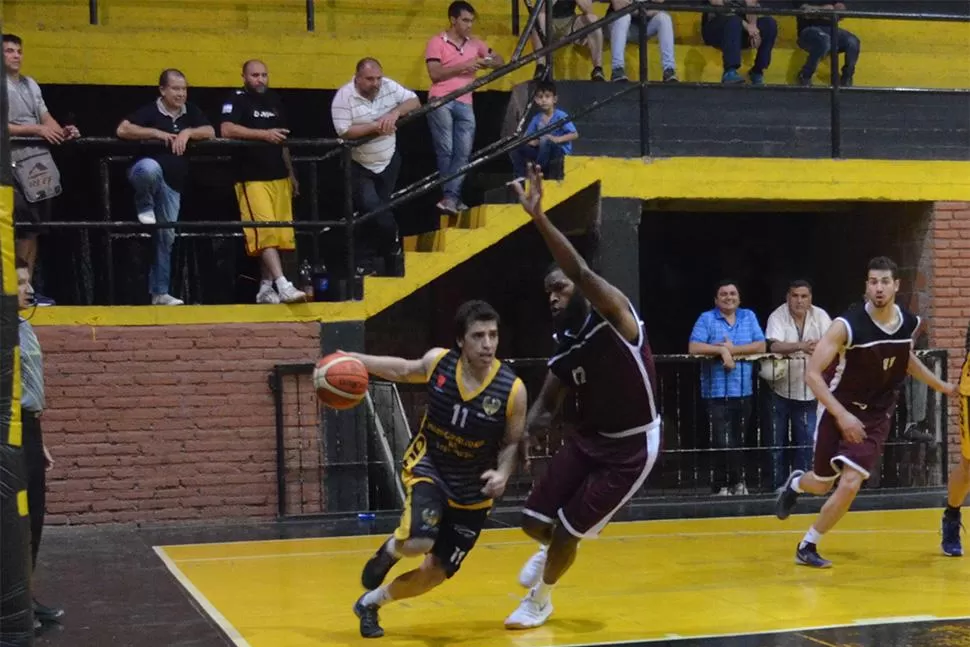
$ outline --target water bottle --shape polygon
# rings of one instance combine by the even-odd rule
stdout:
[[[320,263],[313,267],[311,277],[313,285],[313,300],[318,301],[333,301],[330,295],[330,279],[327,268],[324,264]]]
[[[310,263],[308,259],[304,259],[299,268],[299,278],[300,288],[307,296],[308,301],[313,299],[313,290],[312,271]]]

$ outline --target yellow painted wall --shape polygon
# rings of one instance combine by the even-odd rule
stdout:
[[[303,0],[255,1],[211,0],[100,0],[100,26],[88,26],[87,3],[80,0],[5,0],[4,19],[6,27],[27,39],[26,71],[44,83],[151,85],[161,69],[173,66],[184,69],[194,85],[233,86],[238,83],[239,66],[246,58],[264,57],[271,66],[272,83],[279,87],[308,88],[334,88],[346,83],[358,58],[374,55],[384,63],[386,74],[414,89],[427,89],[429,84],[422,57],[426,39],[446,26],[447,0],[317,0],[316,33],[306,33]],[[970,88],[970,24],[847,20],[845,26],[862,37],[863,52],[856,78],[857,85],[887,87]],[[719,82],[721,70],[719,52],[701,44],[696,14],[675,13],[678,67],[683,81]],[[503,0],[479,0],[477,30],[497,51],[510,54],[517,39],[510,34],[510,4]],[[766,79],[771,83],[791,83],[806,55],[795,45],[794,18],[780,18],[780,38]],[[591,65],[587,55],[570,47],[558,56],[559,78],[588,78]],[[493,86],[504,91],[531,75],[531,66]],[[651,78],[660,78],[657,46],[651,43]],[[636,71],[636,49],[627,47],[627,72]],[[819,76],[827,75],[827,65],[821,66]],[[602,14],[606,5],[596,4]]]

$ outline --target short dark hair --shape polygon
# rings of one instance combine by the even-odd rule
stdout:
[[[2,42],[5,43],[9,42],[22,47],[23,43],[22,39],[18,36],[14,34],[10,33],[4,33],[2,36]]]
[[[788,288],[789,293],[792,290],[799,288],[807,288],[812,293],[812,287],[811,283],[807,280],[803,279],[795,279],[790,282]]]
[[[185,79],[185,75],[180,70],[173,68],[169,68],[164,70],[160,73],[159,80],[159,87],[165,87],[168,85],[170,77],[174,76],[180,78]]]
[[[469,2],[462,0],[456,0],[449,5],[448,10],[448,18],[459,18],[462,12],[472,13],[473,17],[476,13],[474,8]]]
[[[730,278],[723,278],[716,283],[715,290],[715,296],[717,295],[721,288],[731,285],[735,286],[740,293],[740,289],[737,282]]]
[[[28,263],[21,256],[17,256],[15,260],[15,269],[19,270],[20,269],[29,269]]]
[[[497,311],[488,303],[482,300],[470,300],[460,305],[455,314],[455,326],[456,340],[463,339],[468,329],[472,323],[479,322],[493,322],[500,324],[500,317]]]
[[[366,57],[359,60],[356,64],[355,73],[359,74],[364,67],[369,64],[373,64],[382,69],[382,65],[380,63],[376,58],[370,57]]]
[[[554,272],[557,271],[561,271],[561,267],[554,261],[548,265],[545,270],[543,274],[543,279],[544,279]]]
[[[893,280],[898,279],[898,266],[891,258],[884,256],[878,256],[869,261],[867,269],[867,275],[869,271],[889,271]]]
[[[534,93],[537,94],[541,92],[546,92],[550,93],[554,96],[557,96],[557,90],[556,85],[553,81],[549,80],[541,80],[536,83]]]

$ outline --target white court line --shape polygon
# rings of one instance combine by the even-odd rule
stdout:
[[[166,553],[163,547],[152,547],[155,552],[177,580],[233,643],[237,647],[251,647],[249,642],[241,634],[189,579]]]
[[[599,542],[638,539],[656,540],[661,539],[680,539],[692,537],[755,536],[768,535],[803,535],[804,530],[791,530],[735,531],[719,531],[672,533],[653,535],[632,535],[602,536],[593,541]],[[278,553],[254,555],[206,557],[202,558],[188,558],[173,560],[179,563],[194,563],[232,561],[243,561],[300,557],[315,557],[373,553],[374,548]],[[850,535],[881,534],[887,533],[897,534],[938,534],[937,530],[911,529],[863,529],[859,530],[841,530],[838,534]],[[496,546],[535,545],[535,540],[525,539],[517,541],[504,541],[481,543],[477,547],[484,548]]]
[[[925,615],[923,616],[902,616],[856,620],[850,623],[845,623],[747,632],[701,634],[693,635],[667,634],[662,637],[591,643],[561,643],[557,642],[549,645],[539,645],[534,647],[612,647],[618,645],[632,645],[690,640],[758,636],[829,630],[843,628],[887,624],[914,622],[959,621],[970,620],[970,616],[941,616]]]

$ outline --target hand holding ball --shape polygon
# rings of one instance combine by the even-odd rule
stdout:
[[[323,404],[334,409],[343,410],[352,408],[360,403],[367,394],[369,383],[369,377],[367,369],[361,361],[349,355],[337,352],[326,356],[319,360],[313,372],[313,382],[318,397]]]

